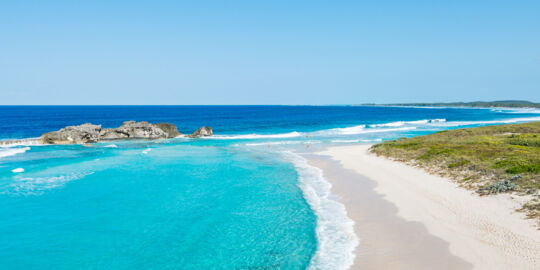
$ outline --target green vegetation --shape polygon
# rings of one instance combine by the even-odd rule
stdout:
[[[524,205],[523,210],[527,210],[529,217],[540,217],[540,203],[538,203],[540,186],[540,122],[491,126],[444,131],[424,136],[409,138],[403,138],[374,145],[370,150],[374,153],[401,161],[411,163],[424,168],[433,173],[437,173],[455,179],[464,187],[476,190],[479,194],[484,195],[506,192],[530,196],[534,199]]]
[[[504,107],[521,108],[525,107],[530,108],[540,108],[540,103],[536,103],[528,101],[514,100],[505,100],[501,101],[489,101],[463,102],[441,103],[413,103],[391,104],[386,104],[384,105],[403,106],[434,106],[463,107]]]

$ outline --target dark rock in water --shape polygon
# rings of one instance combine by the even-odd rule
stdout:
[[[58,131],[50,132],[42,135],[39,142],[46,144],[79,144],[94,143],[103,140],[136,139],[150,139],[173,138],[181,134],[173,124],[165,123],[152,124],[145,121],[138,122],[134,121],[127,121],[117,128],[113,128],[101,129],[101,125],[84,124],[79,126],[69,126]]]
[[[182,134],[180,132],[179,133],[176,126],[172,124],[168,123],[156,123],[158,124],[153,124],[162,130],[166,133],[167,133],[167,138],[174,138]]]
[[[101,125],[95,125],[87,123],[82,125],[76,126],[68,126],[58,131],[55,131],[43,134],[40,139],[41,143],[48,144],[75,144],[94,143],[99,141],[100,137]]]
[[[210,127],[206,127],[204,126],[200,128],[192,134],[187,137],[194,138],[196,138],[208,136],[212,136],[213,134],[212,128]]]

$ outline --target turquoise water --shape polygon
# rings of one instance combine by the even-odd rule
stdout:
[[[216,107],[169,108],[171,113],[167,114],[167,107],[103,107],[87,115],[80,107],[0,107],[1,138],[17,138],[34,137],[63,121],[76,124],[87,122],[116,124],[117,118],[157,121],[183,119],[185,131],[212,121],[217,135],[213,138],[196,140],[184,138],[154,141],[127,141],[95,144],[88,147],[78,146],[3,145],[0,151],[0,269],[307,269],[346,269],[352,261],[352,251],[359,240],[352,234],[352,221],[348,219],[344,208],[330,193],[330,186],[317,168],[309,166],[299,154],[320,147],[353,143],[375,142],[405,136],[413,136],[454,128],[540,120],[540,112],[532,110],[380,108],[363,107]],[[203,109],[214,113],[214,117],[201,113]]]
[[[9,223],[2,222],[0,243],[1,265],[13,269],[43,268],[48,269],[78,269],[86,267],[108,269],[197,269],[220,268],[224,269],[277,266],[295,269],[306,268],[316,248],[316,239],[312,232],[316,220],[296,183],[297,175],[291,164],[279,160],[267,153],[248,152],[216,147],[197,147],[179,144],[154,144],[140,143],[120,144],[120,148],[92,147],[58,147],[54,152],[38,146],[36,152],[25,153],[29,159],[11,163],[17,167],[24,167],[26,172],[12,177],[10,171],[2,170],[2,205],[0,209],[2,216],[9,217]]]

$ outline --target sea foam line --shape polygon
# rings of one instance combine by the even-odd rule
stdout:
[[[382,140],[381,138],[377,138],[375,139],[360,139],[342,140],[338,139],[334,140],[331,140],[332,143],[361,143],[359,142],[365,143],[382,142]]]
[[[0,158],[11,156],[24,153],[29,150],[30,150],[30,147],[26,147],[22,148],[9,148],[1,149],[0,152]]]
[[[331,194],[331,185],[323,176],[322,170],[308,164],[306,159],[289,151],[284,151],[283,154],[285,158],[293,163],[299,175],[299,185],[302,190],[306,200],[317,217],[316,233],[318,241],[318,247],[310,263],[309,269],[328,269],[337,270],[350,268],[354,261],[354,251],[359,242],[358,238],[354,232],[354,222],[348,217],[344,204],[330,198]]]
[[[442,123],[446,122],[446,119],[422,119],[424,120],[404,121],[399,121],[386,123],[380,124],[373,124],[369,126],[371,127],[395,127],[407,125],[423,125],[431,123]]]
[[[454,121],[443,123],[434,123],[429,126],[435,126],[454,127],[458,126],[479,125],[500,124],[510,124],[514,123],[527,122],[540,121],[540,117],[524,117],[520,118],[516,118],[502,119],[497,120],[475,121]]]
[[[291,138],[303,136],[303,133],[302,133],[294,131],[292,132],[287,133],[269,134],[251,134],[229,135],[216,135],[209,137],[203,137],[201,138],[208,139],[221,139],[223,140],[228,139],[232,140],[233,139],[256,139],[287,138]]]
[[[41,195],[47,190],[60,187],[68,182],[79,179],[92,174],[95,172],[86,172],[82,171],[82,172],[53,176],[28,177],[14,178],[12,183],[4,190],[0,189],[0,194],[23,195],[27,196],[30,195]]]
[[[4,148],[18,146],[26,146],[31,145],[33,146],[42,145],[39,140],[39,138],[28,138],[24,139],[16,139],[0,140],[0,148]]]

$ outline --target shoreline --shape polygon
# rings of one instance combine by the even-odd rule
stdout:
[[[540,230],[534,227],[532,221],[524,219],[524,214],[515,212],[519,204],[511,195],[504,195],[480,197],[465,189],[448,179],[429,174],[423,170],[367,153],[367,149],[372,145],[349,145],[347,146],[331,146],[316,152],[302,154],[310,164],[323,170],[324,177],[332,184],[332,192],[345,206],[348,216],[355,221],[354,229],[361,242],[355,251],[355,261],[352,269],[540,269]]]
[[[323,177],[323,171],[319,168],[311,165],[305,157],[289,151],[282,153],[283,157],[294,165],[295,169],[298,174],[298,184],[303,193],[304,198],[317,218],[316,228],[315,229],[317,241],[317,249],[310,261],[309,269],[349,269],[354,262],[355,255],[354,251],[358,245],[358,238],[354,231],[354,222],[347,214],[345,207],[343,203],[335,199],[331,191],[332,185]]]

